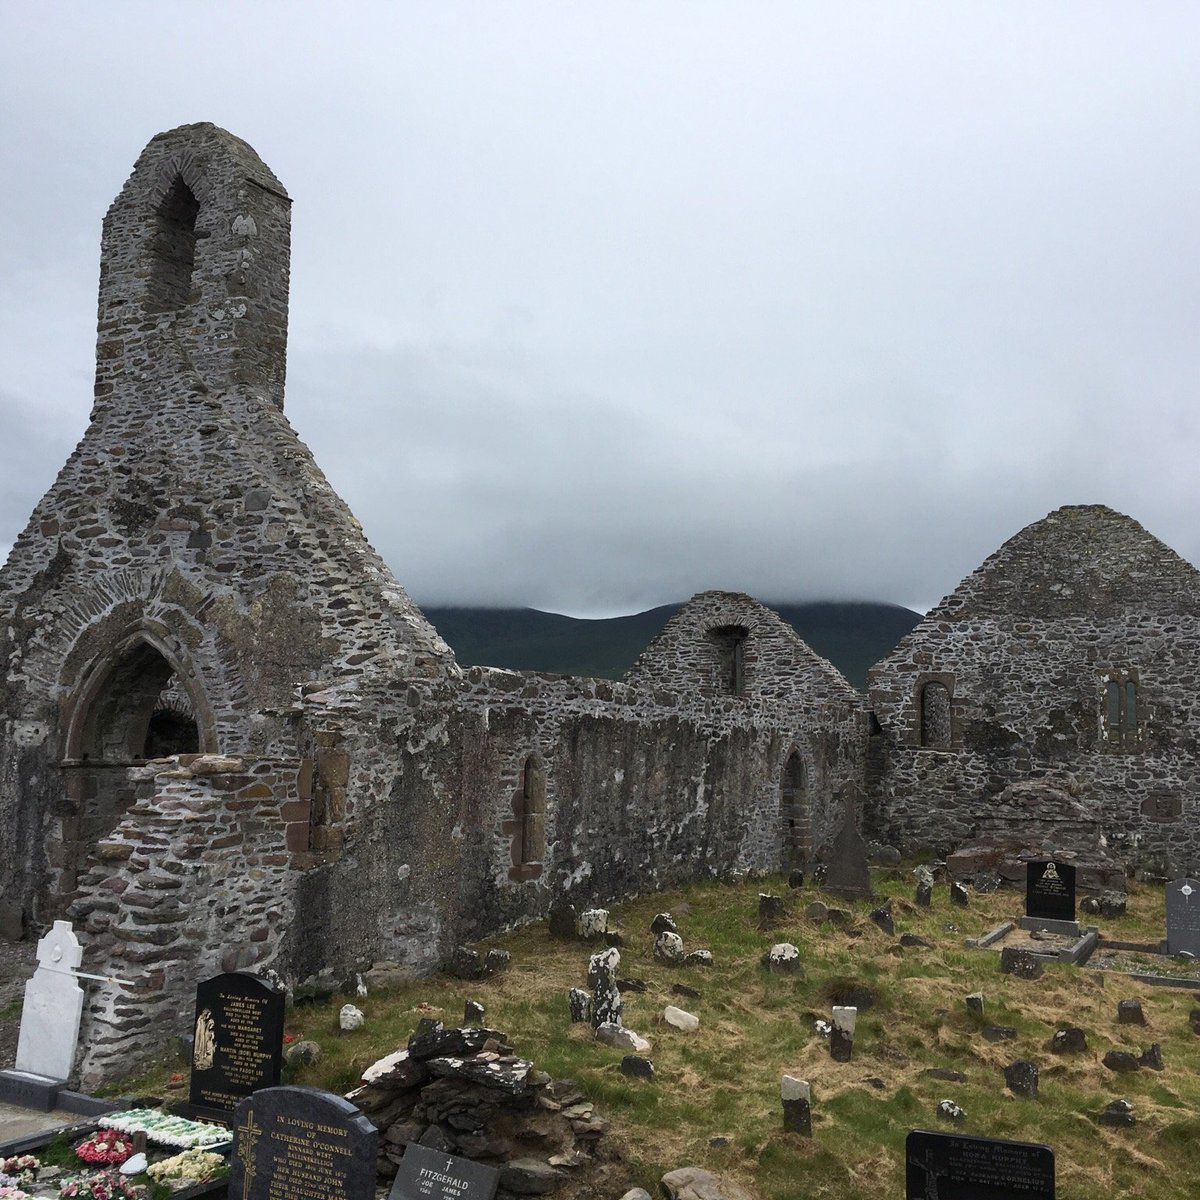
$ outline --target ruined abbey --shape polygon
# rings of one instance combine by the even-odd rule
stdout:
[[[82,1077],[93,1082],[189,1013],[196,980],[216,971],[271,967],[290,980],[388,959],[415,974],[432,969],[455,944],[542,914],[559,898],[589,904],[702,876],[774,871],[818,857],[852,804],[867,836],[905,852],[953,853],[1005,819],[1027,839],[1070,827],[1102,860],[1153,870],[1200,863],[1200,576],[1135,522],[1102,506],[1063,508],[1017,534],[948,597],[873,671],[863,696],[770,610],[741,593],[702,592],[671,620],[621,683],[463,667],[381,560],[283,416],[291,205],[285,189],[246,143],[209,124],[162,133],[147,146],[103,223],[94,409],[87,431],[19,537],[1,574],[0,883],[9,928],[70,916],[86,945],[85,969],[132,982],[95,989],[84,1022]]]

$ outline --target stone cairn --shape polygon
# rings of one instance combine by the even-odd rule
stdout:
[[[364,1072],[361,1086],[347,1096],[380,1131],[379,1176],[393,1178],[408,1143],[417,1143],[440,1152],[458,1154],[501,1170],[499,1198],[556,1192],[567,1195],[598,1182],[597,1176],[621,1171],[618,1165],[598,1155],[599,1142],[609,1126],[595,1114],[584,1093],[571,1080],[556,1080],[513,1053],[504,1033],[485,1027],[444,1028],[432,1020],[410,1038],[407,1047],[379,1060]]]

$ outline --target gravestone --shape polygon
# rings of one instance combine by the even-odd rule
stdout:
[[[843,818],[840,830],[834,840],[822,886],[824,890],[846,898],[868,897],[872,895],[872,890],[866,843],[858,829],[856,815],[859,808],[859,789],[852,783],[843,790]]]
[[[339,1200],[374,1200],[378,1132],[353,1104],[335,1095],[308,1087],[284,1086],[259,1090],[238,1104],[232,1116],[234,1139],[231,1157],[228,1193],[230,1200],[311,1200],[318,1197],[335,1197]]]
[[[256,977],[237,973],[224,973],[200,983],[197,988],[189,1106],[190,1113],[226,1119],[236,1106],[252,1093],[279,1085],[282,1060],[285,992]]]
[[[15,1066],[18,1073],[61,1082],[68,1080],[73,1067],[85,994],[74,974],[82,962],[82,948],[68,921],[55,921],[50,931],[38,941],[37,952],[38,967],[25,988]]]
[[[1193,878],[1183,878],[1168,883],[1166,887],[1166,898],[1167,949],[1170,954],[1185,952],[1200,957],[1200,881]]]
[[[497,1190],[500,1174],[498,1170],[462,1157],[435,1151],[417,1143],[408,1143],[389,1194],[389,1200],[492,1200]]]
[[[1025,914],[1020,923],[1024,929],[1045,929],[1059,933],[1076,934],[1080,931],[1075,918],[1076,888],[1076,869],[1073,865],[1052,860],[1043,862],[1030,862],[1026,864],[1026,897]]]
[[[905,1200],[1055,1200],[1054,1152],[1045,1145],[913,1130],[906,1139],[906,1183]]]

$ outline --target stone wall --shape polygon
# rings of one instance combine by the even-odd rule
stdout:
[[[291,201],[246,143],[211,125],[194,125],[160,135],[148,145],[104,222],[95,398],[88,430],[17,540],[0,576],[0,714],[0,891],[22,903],[28,920],[46,922],[69,900],[90,848],[132,800],[125,769],[144,760],[164,707],[187,710],[177,750],[296,757],[294,718],[300,684],[316,679],[366,687],[373,676],[457,677],[453,656],[379,559],[282,414]]]
[[[1097,811],[1110,855],[1127,864],[1172,872],[1200,860],[1200,573],[1131,519],[1102,506],[1064,507],[1014,536],[942,602],[869,675],[869,703],[877,728],[870,740],[869,823],[880,836],[910,851],[930,846],[943,853],[971,842],[1008,784],[1043,779]],[[944,741],[922,721],[921,691],[930,682],[946,687],[950,701],[949,741]]]
[[[85,945],[84,970],[123,981],[93,986],[83,1022],[81,1076],[88,1086],[111,1074],[120,1075],[160,1047],[163,1035],[185,1032],[191,1019],[197,982],[218,972],[280,965],[279,952],[294,915],[293,889],[296,871],[310,866],[306,853],[289,852],[289,830],[307,806],[299,799],[297,762],[186,755],[137,770],[137,798],[118,824],[95,848],[68,913]]]

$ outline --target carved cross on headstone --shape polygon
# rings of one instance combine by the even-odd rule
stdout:
[[[16,1060],[16,1069],[56,1080],[67,1080],[70,1076],[76,1052],[84,995],[74,973],[81,964],[83,950],[69,922],[59,920],[39,942],[37,949],[38,968],[26,985]]]

